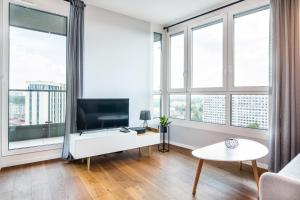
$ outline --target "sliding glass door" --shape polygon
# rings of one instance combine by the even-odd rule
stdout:
[[[67,19],[66,17],[12,4],[9,4],[9,85],[8,92],[9,96],[8,105],[8,135],[9,149],[16,149],[61,143],[64,132],[64,127],[66,100],[66,47]]]

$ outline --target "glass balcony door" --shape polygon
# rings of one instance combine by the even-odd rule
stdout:
[[[10,12],[9,19],[9,76],[8,99],[8,144],[9,150],[17,149],[62,143],[63,139],[65,122],[66,92],[66,29],[67,21],[66,17],[16,5],[11,3],[9,7]]]

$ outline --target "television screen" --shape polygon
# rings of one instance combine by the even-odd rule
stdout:
[[[82,131],[102,129],[115,128],[127,126],[129,125],[129,99],[78,99],[77,104],[77,130]]]

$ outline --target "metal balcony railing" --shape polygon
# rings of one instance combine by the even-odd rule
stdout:
[[[57,137],[64,135],[64,131],[65,123],[64,125],[65,118],[66,90],[36,90],[10,89],[9,92],[9,142],[46,138]]]

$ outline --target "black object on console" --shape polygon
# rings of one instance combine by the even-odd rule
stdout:
[[[137,134],[142,134],[146,132],[146,128],[142,127],[130,127],[129,129],[137,132]]]

